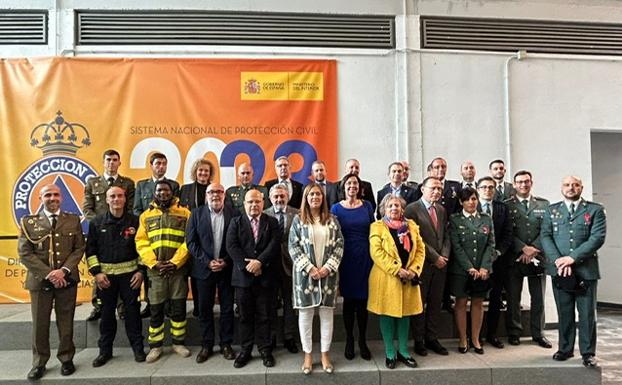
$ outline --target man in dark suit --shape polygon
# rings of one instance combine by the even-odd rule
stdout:
[[[404,199],[407,205],[415,201],[416,190],[403,183],[403,167],[401,162],[394,162],[389,165],[388,172],[390,183],[386,184],[382,189],[377,192],[377,202],[381,202],[385,195],[392,193],[397,195]],[[377,208],[376,213],[377,219],[381,219],[380,211]]]
[[[152,175],[150,178],[142,180],[137,183],[134,199],[133,208],[134,215],[139,216],[145,211],[149,209],[149,206],[153,200],[156,182],[160,180],[168,180],[172,187],[173,196],[178,197],[180,188],[178,183],[165,177],[167,169],[167,159],[165,155],[157,152],[152,154],[149,159]],[[147,274],[144,278],[144,296],[148,306],[141,312],[141,317],[145,318],[151,315],[148,297],[149,286],[149,278]]]
[[[460,182],[445,179],[448,166],[444,158],[438,157],[433,159],[427,167],[428,176],[436,177],[441,182],[443,189],[439,202],[445,209],[448,216],[461,210],[462,208],[458,200],[458,194],[461,189],[461,185]]]
[[[133,210],[135,215],[139,216],[149,208],[149,204],[153,201],[153,197],[155,188],[155,182],[164,179],[169,180],[173,188],[173,196],[179,197],[180,186],[176,181],[168,179],[165,176],[167,169],[167,159],[165,155],[161,153],[154,153],[149,157],[150,166],[152,171],[152,175],[150,178],[142,180],[137,183],[134,199]]]
[[[25,286],[30,292],[33,321],[33,367],[27,375],[28,380],[38,380],[43,376],[46,364],[50,357],[49,332],[51,311],[54,306],[59,336],[59,344],[57,356],[61,363],[61,375],[71,375],[76,370],[72,360],[75,353],[75,347],[73,341],[73,324],[77,292],[77,285],[80,281],[78,265],[84,253],[85,243],[79,216],[60,211],[62,199],[61,191],[55,184],[43,186],[38,195],[44,209],[38,214],[23,216],[20,222],[21,228],[18,244],[18,254],[22,263],[28,269]]]
[[[431,349],[439,355],[448,355],[447,350],[438,342],[438,328],[440,324],[440,315],[443,291],[445,286],[447,267],[450,251],[450,241],[447,229],[447,215],[443,206],[439,204],[443,188],[440,179],[433,177],[428,177],[421,183],[422,195],[421,199],[406,206],[405,217],[413,220],[418,224],[420,233],[425,245],[425,261],[421,276],[421,293],[424,310],[422,314],[413,317],[415,344],[415,352],[422,356],[427,355],[427,349]]]
[[[540,234],[543,221],[549,206],[549,200],[531,195],[533,183],[531,172],[522,169],[513,176],[517,194],[505,202],[509,210],[513,228],[513,244],[509,262],[509,284],[508,311],[511,321],[508,327],[508,342],[512,345],[519,345],[522,332],[520,301],[525,277],[527,277],[530,299],[530,328],[532,339],[540,346],[544,348],[551,348],[552,344],[542,335],[545,323],[544,314],[544,292],[545,288],[544,261]]]
[[[290,197],[289,204],[291,207],[300,208],[302,197],[302,192],[303,188],[302,184],[292,179],[291,180],[291,175],[288,157],[282,156],[275,160],[275,167],[277,178],[270,180],[265,183],[265,188],[269,191],[272,186],[278,183],[281,183],[287,186]]]
[[[372,186],[370,182],[361,179],[359,187],[360,191],[361,199],[368,200],[371,204],[375,211],[376,207],[376,203]],[[360,177],[360,162],[356,159],[350,159],[346,161],[345,168],[345,174],[353,174]],[[345,192],[340,185],[339,192],[339,201],[344,200],[345,198]]]
[[[509,251],[513,241],[512,223],[507,206],[502,202],[494,201],[495,181],[490,177],[486,176],[477,181],[480,202],[477,210],[492,217],[495,240],[495,258],[491,276],[492,288],[489,294],[489,304],[487,316],[487,334],[486,341],[493,346],[499,348],[504,348],[503,343],[496,337],[502,304],[502,292],[504,288],[509,291],[509,280],[508,276],[509,260]],[[506,317],[506,326],[509,325],[509,317]]]
[[[104,170],[103,174],[97,177],[89,178],[85,186],[84,197],[82,206],[82,210],[85,218],[90,221],[94,219],[98,215],[105,215],[109,210],[106,197],[106,193],[109,188],[114,186],[122,188],[126,194],[126,211],[131,213],[135,192],[135,186],[133,180],[118,174],[118,169],[121,164],[120,155],[116,150],[110,149],[104,152],[103,156]],[[93,284],[92,297],[93,310],[86,321],[95,321],[101,317],[101,301],[98,297],[97,292],[97,285]],[[119,300],[117,307],[120,318],[124,318],[124,312],[123,303]]]
[[[264,211],[264,213],[277,219],[279,227],[282,232],[280,255],[280,261],[277,261],[280,284],[278,288],[283,306],[283,322],[282,326],[284,346],[290,353],[298,353],[298,348],[295,341],[298,334],[296,316],[292,306],[292,267],[293,263],[289,253],[288,242],[290,229],[294,216],[298,214],[299,210],[288,206],[288,194],[287,187],[281,184],[276,184],[271,187],[270,192],[270,198],[272,206]],[[277,314],[277,307],[274,306],[271,313],[272,336],[272,340],[276,341],[278,319]]]
[[[338,184],[330,182],[326,179],[326,167],[323,161],[319,160],[315,160],[312,165],[312,172],[313,180],[323,188],[325,193],[328,208],[330,209],[333,205],[339,201],[338,192]]]
[[[575,176],[568,176],[563,178],[561,190],[564,200],[549,206],[543,222],[541,231],[542,243],[547,261],[548,274],[552,276],[555,282],[561,277],[568,277],[574,275],[573,288],[554,284],[553,290],[559,318],[559,349],[553,356],[554,360],[563,361],[573,356],[576,331],[575,318],[575,306],[578,313],[579,323],[579,348],[584,367],[597,367],[595,355],[596,343],[596,302],[597,284],[600,277],[597,250],[605,243],[606,229],[606,214],[602,205],[584,200],[581,196],[583,188],[581,179]]]
[[[277,220],[263,213],[263,195],[257,190],[250,190],[245,197],[245,208],[246,214],[232,219],[227,232],[226,244],[228,252],[233,262],[232,284],[235,288],[235,295],[240,313],[240,333],[241,350],[234,362],[234,368],[242,368],[250,361],[253,344],[257,340],[258,349],[262,357],[264,366],[271,367],[276,363],[272,354],[270,324],[269,320],[271,311],[275,298],[274,289],[278,280],[278,266],[280,261],[281,231]]]
[[[233,262],[226,249],[226,232],[232,218],[238,216],[239,212],[230,206],[224,204],[224,186],[213,182],[206,188],[207,203],[191,212],[186,234],[186,243],[189,251],[192,256],[191,275],[195,280],[197,287],[198,316],[202,333],[202,348],[196,358],[196,363],[203,363],[212,355],[215,338],[213,309],[217,289],[220,307],[220,351],[224,358],[228,360],[234,359],[235,355],[231,345],[233,341],[234,333],[233,289],[231,285],[231,279]]]
[[[495,159],[489,163],[489,169],[491,177],[495,180],[496,184],[496,190],[494,199],[500,201],[504,201],[513,197],[516,193],[513,184],[505,181],[504,179],[506,172],[504,161],[501,159]]]

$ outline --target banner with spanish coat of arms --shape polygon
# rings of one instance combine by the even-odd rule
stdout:
[[[190,167],[195,160],[204,157],[217,166],[214,178],[226,187],[236,184],[236,165],[250,161],[255,171],[256,184],[275,177],[274,160],[280,156],[288,156],[295,180],[308,184],[312,161],[320,159],[326,163],[330,180],[337,177],[337,136],[336,62],[332,60],[301,60],[70,58],[0,59],[0,100],[1,158],[5,166],[0,178],[0,212],[4,220],[0,222],[0,303],[27,302],[29,298],[24,286],[25,270],[19,261],[16,249],[19,218],[40,211],[39,190],[45,184],[53,183],[59,186],[64,196],[62,210],[80,214],[86,179],[103,172],[102,154],[107,149],[115,149],[122,155],[120,173],[137,181],[149,177],[148,156],[156,150],[165,153],[168,159],[167,176],[183,184],[190,182]],[[91,280],[83,264],[78,301],[90,301]]]

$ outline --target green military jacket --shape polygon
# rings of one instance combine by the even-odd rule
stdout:
[[[23,216],[20,222],[20,235],[18,241],[18,253],[22,263],[28,270],[25,284],[25,288],[29,290],[40,290],[47,275],[54,269],[67,268],[70,272],[70,277],[78,283],[80,279],[78,265],[84,253],[85,242],[80,223],[80,219],[77,215],[61,212],[58,218],[56,228],[52,229],[50,222],[43,211],[38,214]]]
[[[85,217],[89,221],[93,219],[98,215],[108,212],[108,205],[106,202],[106,192],[110,186],[104,175],[93,177],[88,180],[85,186],[84,198],[82,206],[82,210]],[[135,192],[135,188],[134,181],[130,178],[118,175],[112,186],[117,186],[123,188],[126,192],[126,211],[131,212],[133,204]]]
[[[600,278],[597,250],[604,244],[606,233],[606,214],[602,205],[580,199],[573,215],[571,216],[567,206],[563,201],[550,205],[544,220],[541,231],[542,244],[547,262],[547,270],[550,275],[557,275],[555,260],[563,256],[569,256],[574,259],[573,271],[581,278],[589,280],[595,280]]]
[[[542,246],[540,240],[540,231],[542,223],[548,209],[549,201],[543,198],[532,196],[529,198],[528,209],[525,209],[519,198],[515,196],[505,201],[505,203],[508,207],[513,228],[514,241],[511,250],[512,256],[511,261],[512,265],[518,257],[522,254],[522,250],[526,245],[535,247],[542,251]]]
[[[261,185],[252,184],[248,186],[239,185],[228,187],[225,193],[225,202],[232,206],[234,208],[238,209],[241,213],[245,213],[244,202],[244,197],[247,192],[252,189],[258,190],[263,194],[264,198],[264,209],[271,207],[271,203],[269,199],[269,196],[267,188]]]
[[[488,215],[483,213],[478,213],[471,219],[465,217],[462,211],[450,215],[449,224],[449,230],[452,249],[448,271],[453,274],[468,275],[467,271],[471,268],[486,268],[491,274],[495,253],[495,244],[492,218]]]

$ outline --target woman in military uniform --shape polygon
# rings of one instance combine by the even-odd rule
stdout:
[[[466,325],[466,307],[468,299],[471,299],[471,345],[476,353],[481,354],[485,353],[480,343],[479,338],[483,317],[483,302],[489,289],[489,277],[491,272],[495,247],[492,218],[488,215],[477,211],[479,199],[476,190],[472,188],[465,188],[457,195],[464,210],[454,214],[450,217],[450,236],[452,247],[452,252],[448,270],[451,294],[456,297],[454,313],[460,341],[458,349],[460,353],[466,353],[468,349]]]

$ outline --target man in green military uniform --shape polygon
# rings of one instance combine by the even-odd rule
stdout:
[[[228,187],[225,193],[225,203],[239,210],[241,213],[245,213],[244,204],[244,198],[246,193],[250,190],[254,189],[260,191],[264,197],[264,207],[267,208],[271,206],[268,196],[268,191],[265,186],[257,185],[252,183],[254,174],[254,171],[251,165],[247,163],[242,163],[238,168],[237,174],[240,182],[240,185]]]
[[[106,192],[110,186],[114,186],[121,187],[126,193],[126,210],[131,212],[134,199],[135,189],[134,181],[127,177],[122,176],[118,174],[118,169],[121,164],[119,153],[116,150],[110,149],[104,152],[103,156],[104,166],[104,173],[98,177],[90,178],[86,183],[82,208],[84,216],[89,221],[93,219],[98,215],[104,214],[108,212],[108,205],[106,202]]]
[[[165,177],[168,163],[165,154],[159,153],[154,153],[149,157],[149,161],[152,172],[152,177],[139,181],[136,186],[136,190],[133,202],[133,207],[134,215],[139,216],[148,209],[150,204],[153,200],[154,193],[156,182],[160,180],[168,180],[172,187],[173,196],[179,197],[179,192],[180,190],[179,183]]]
[[[107,149],[103,155],[104,171],[102,175],[88,179],[85,188],[82,210],[85,218],[90,221],[94,219],[97,215],[101,215],[108,212],[108,205],[106,202],[106,193],[109,188],[113,186],[120,187],[126,192],[126,210],[131,213],[135,190],[134,181],[130,178],[119,175],[118,170],[121,164],[120,155],[115,149]],[[92,299],[93,309],[86,321],[95,321],[101,317],[101,301],[98,297],[97,292],[97,286],[93,283]],[[122,302],[118,302],[118,309],[120,318],[123,318],[123,309]]]
[[[584,367],[597,367],[595,356],[596,340],[596,303],[597,283],[600,278],[597,250],[604,244],[606,232],[606,217],[604,208],[599,204],[584,200],[581,196],[583,188],[581,179],[575,176],[568,176],[563,178],[561,190],[564,200],[550,205],[542,225],[541,235],[543,248],[547,261],[547,271],[554,279],[554,293],[559,319],[559,349],[553,356],[553,360],[564,361],[573,356],[576,329],[575,320],[575,303],[579,318],[579,347]],[[560,277],[573,277],[577,280],[567,279],[572,283],[571,287],[560,282]]]
[[[540,231],[542,223],[549,205],[549,201],[531,194],[533,184],[532,175],[529,171],[521,170],[514,175],[514,187],[517,194],[505,202],[508,207],[513,228],[514,240],[510,253],[508,308],[510,323],[508,330],[508,342],[512,345],[519,345],[522,332],[520,300],[523,287],[524,278],[527,277],[530,299],[530,326],[532,339],[540,346],[544,348],[551,348],[552,344],[542,334],[545,322],[544,315],[544,291],[545,287],[544,260],[540,238]]]
[[[28,380],[38,380],[43,376],[46,364],[50,357],[49,333],[51,312],[54,307],[59,337],[57,356],[61,363],[61,375],[70,375],[76,370],[72,360],[75,353],[75,346],[73,342],[73,325],[78,284],[80,280],[78,266],[84,252],[85,244],[79,216],[61,211],[62,196],[59,188],[52,184],[42,187],[39,197],[43,207],[39,214],[27,215],[20,220],[21,228],[18,244],[18,254],[22,263],[28,271],[25,286],[30,292],[33,323],[32,334],[33,366],[27,376]]]

